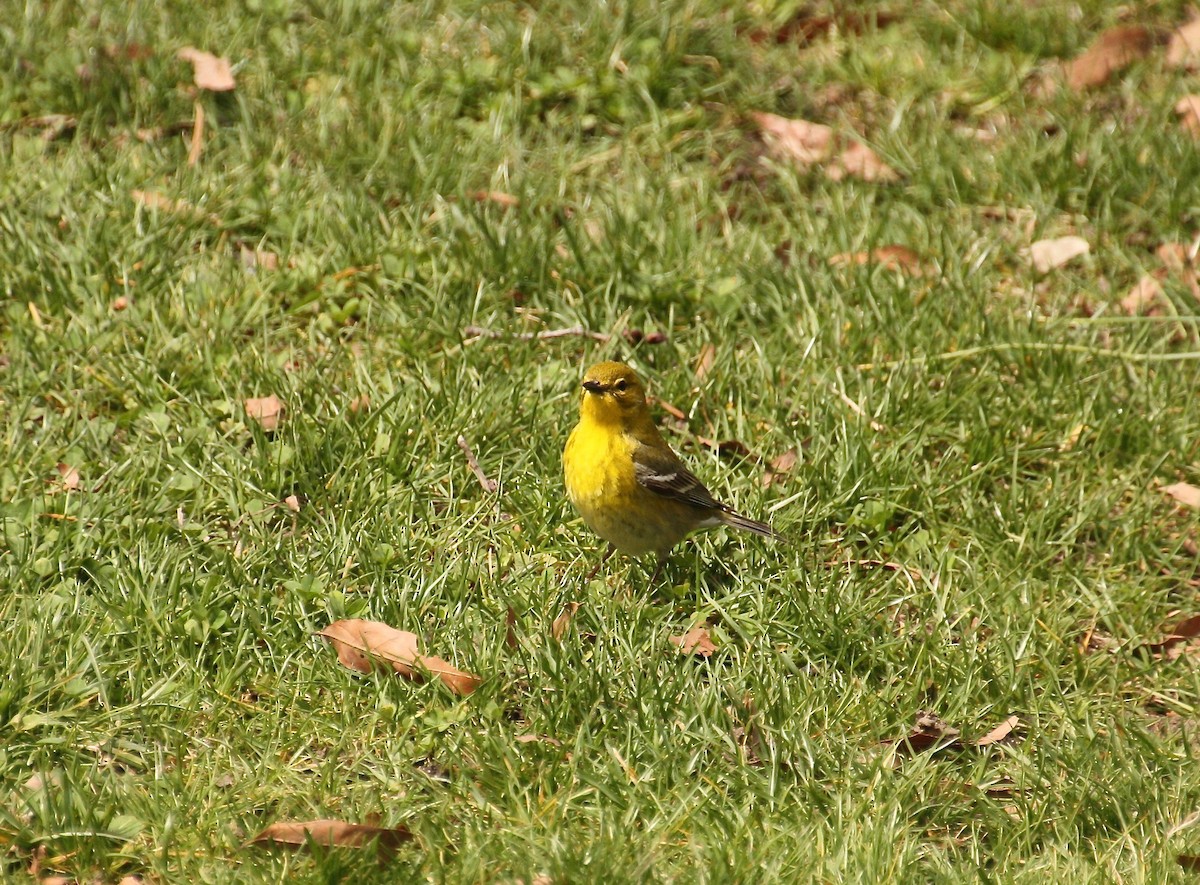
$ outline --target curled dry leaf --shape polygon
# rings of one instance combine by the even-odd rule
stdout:
[[[1128,294],[1121,300],[1120,305],[1123,311],[1131,316],[1146,315],[1155,315],[1161,312],[1165,296],[1161,283],[1154,275],[1145,275],[1133,286]]]
[[[762,484],[764,488],[768,487],[785,474],[789,473],[798,461],[798,452],[796,448],[791,448],[769,462],[768,470],[763,473]]]
[[[1200,95],[1190,95],[1182,97],[1176,104],[1173,110],[1180,119],[1180,125],[1194,137],[1200,138]]]
[[[927,751],[938,752],[944,749],[959,746],[959,731],[934,714],[923,711],[919,711],[914,729],[904,738],[887,740],[883,743],[893,745],[897,756],[904,757]]]
[[[81,481],[79,470],[63,462],[59,462],[55,467],[59,475],[63,491],[74,491],[79,489]]]
[[[1200,14],[1196,14],[1193,19],[1173,32],[1169,41],[1166,54],[1166,64],[1170,67],[1182,67],[1190,70],[1200,66]]]
[[[669,641],[678,647],[682,654],[693,654],[697,656],[706,658],[712,655],[717,649],[708,630],[702,626],[696,626],[683,635],[669,637]]]
[[[413,633],[396,629],[384,623],[361,619],[348,619],[335,622],[318,633],[333,643],[340,662],[346,667],[368,674],[381,663],[399,674],[415,681],[423,681],[426,671],[436,676],[449,688],[459,695],[468,695],[478,687],[481,681],[478,676],[461,670],[438,657],[423,655],[419,652],[419,638]]]
[[[870,250],[850,253],[841,253],[830,258],[827,262],[833,266],[876,264],[895,270],[918,275],[924,272],[920,256],[910,248],[900,245],[889,245]]]
[[[1148,54],[1157,43],[1156,34],[1146,27],[1133,25],[1115,27],[1103,32],[1085,52],[1067,64],[1065,70],[1068,85],[1076,92],[1102,85],[1115,73]]]
[[[250,398],[245,400],[244,407],[247,416],[256,421],[266,433],[276,430],[281,420],[284,407],[280,400],[274,395],[260,398]]]
[[[1162,487],[1162,491],[1181,504],[1194,509],[1200,509],[1200,488],[1187,482],[1179,482]]]
[[[1090,247],[1087,241],[1077,236],[1065,236],[1060,238],[1046,239],[1035,242],[1029,247],[1028,255],[1038,273],[1044,274],[1067,263],[1076,258],[1089,252]]]
[[[1169,654],[1172,648],[1200,636],[1200,615],[1194,615],[1180,620],[1167,630],[1163,638],[1157,642],[1144,645],[1145,650],[1155,655]]]
[[[228,59],[218,57],[193,47],[184,47],[178,51],[177,57],[192,64],[194,83],[198,88],[215,92],[232,91],[236,85]]]
[[[570,626],[572,619],[581,606],[581,603],[575,602],[569,602],[564,607],[561,613],[554,620],[551,627],[551,635],[556,640],[560,640]]]
[[[303,822],[278,822],[268,826],[250,840],[249,845],[267,847],[282,847],[300,849],[313,845],[324,847],[345,847],[360,848],[376,843],[382,851],[394,851],[399,845],[412,839],[410,831],[405,827],[383,827],[371,825],[355,824],[333,819],[317,819]]]
[[[976,747],[982,747],[1001,742],[1007,739],[1018,725],[1020,721],[1016,715],[1011,715],[1004,720],[982,737],[975,742]]]

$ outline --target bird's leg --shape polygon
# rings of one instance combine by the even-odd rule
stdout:
[[[616,546],[609,542],[607,550],[601,559],[588,574],[585,579],[585,584],[590,583],[604,564],[616,551]]]

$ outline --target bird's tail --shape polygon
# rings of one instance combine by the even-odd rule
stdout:
[[[731,510],[722,513],[720,518],[725,525],[745,530],[773,540],[782,540],[783,536],[765,523],[750,519]]]

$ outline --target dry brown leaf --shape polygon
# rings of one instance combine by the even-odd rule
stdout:
[[[835,146],[834,133],[830,127],[802,120],[785,118],[777,115],[763,112],[750,114],[763,134],[769,151],[779,160],[792,163],[802,170],[816,164],[825,162],[831,157]]]
[[[1020,720],[1016,715],[1011,715],[1000,723],[986,734],[975,742],[976,747],[982,747],[997,743],[1006,740],[1017,726]]]
[[[842,151],[826,169],[826,174],[836,182],[848,177],[855,177],[864,181],[888,183],[897,181],[899,177],[898,173],[879,158],[873,149],[860,142],[855,141]]]
[[[218,57],[193,47],[184,47],[178,51],[177,58],[192,63],[194,83],[198,88],[215,92],[232,91],[236,85],[228,59]]]
[[[1162,491],[1181,504],[1194,509],[1200,509],[1200,487],[1186,482],[1179,482],[1162,487]]]
[[[304,822],[278,822],[268,826],[250,840],[249,845],[269,847],[305,848],[311,844],[322,847],[344,847],[361,848],[375,843],[384,852],[394,851],[399,845],[412,839],[410,831],[405,827],[381,827],[372,825],[354,824],[334,819],[318,819]]]
[[[569,602],[564,607],[561,613],[554,620],[551,627],[551,635],[556,640],[560,640],[569,627],[574,616],[581,606],[581,603],[575,602]]]
[[[1159,654],[1168,653],[1173,647],[1191,640],[1200,636],[1200,615],[1194,615],[1182,619],[1173,625],[1166,633],[1162,639],[1154,643],[1147,644],[1144,648],[1152,654]]]
[[[742,442],[734,439],[720,440],[715,440],[697,435],[696,442],[705,447],[715,451],[719,457],[730,456],[758,460],[756,455]]]
[[[1077,236],[1066,236],[1058,238],[1046,239],[1035,242],[1029,247],[1028,254],[1035,268],[1039,273],[1044,274],[1069,262],[1074,259],[1089,252],[1090,247],[1087,241]]]
[[[260,398],[250,398],[245,400],[244,407],[246,414],[252,419],[258,422],[262,429],[268,433],[276,430],[281,420],[284,407],[281,401],[274,395]]]
[[[1186,854],[1178,854],[1176,859],[1178,865],[1188,872],[1200,872],[1200,855]]]
[[[242,245],[239,249],[239,259],[243,267],[249,270],[257,270],[276,271],[279,266],[279,258],[276,253],[269,251],[249,248]]]
[[[471,193],[470,197],[477,202],[490,202],[507,209],[519,206],[520,202],[519,198],[503,192],[487,190],[479,190]]]
[[[833,266],[876,264],[895,270],[920,275],[923,271],[920,256],[910,248],[900,245],[889,245],[866,251],[836,254],[829,259],[828,263]]]
[[[921,711],[917,715],[916,726],[905,738],[885,740],[885,744],[893,745],[897,756],[904,757],[927,751],[936,752],[959,745],[959,731],[934,714]]]
[[[1065,68],[1067,83],[1073,90],[1080,91],[1102,85],[1114,74],[1150,52],[1157,42],[1155,34],[1148,28],[1135,25],[1115,27],[1103,32],[1085,52],[1067,64]]]
[[[1200,138],[1200,95],[1186,95],[1175,104],[1174,111],[1180,119],[1180,125],[1194,137]]]
[[[694,373],[696,381],[702,381],[707,375],[711,369],[715,361],[716,355],[716,347],[710,343],[702,347],[696,362]]]
[[[65,491],[75,491],[79,489],[81,481],[79,470],[63,462],[59,462],[56,467],[61,483],[61,488]]]
[[[423,655],[419,653],[419,638],[413,633],[396,629],[384,623],[361,619],[348,619],[335,622],[318,633],[333,643],[340,662],[345,666],[360,672],[369,673],[381,662],[406,678],[423,681],[426,671],[438,677],[449,688],[459,695],[468,695],[482,683],[478,676],[461,670],[438,657]]]
[[[1193,19],[1173,32],[1169,41],[1166,54],[1166,64],[1170,67],[1183,67],[1190,70],[1200,65],[1200,14],[1196,14]]]
[[[1155,315],[1161,312],[1165,295],[1161,283],[1153,275],[1145,275],[1135,284],[1127,295],[1121,300],[1120,305],[1123,311],[1131,316],[1146,315]]]
[[[764,488],[768,487],[785,474],[791,472],[798,460],[798,452],[796,448],[791,448],[770,461],[762,479],[762,484]]]
[[[857,13],[840,10],[834,15],[814,15],[811,8],[806,4],[774,33],[762,28],[750,31],[748,35],[753,42],[760,43],[771,38],[778,44],[794,42],[807,43],[825,35],[836,27],[841,34],[860,34],[871,28],[884,29],[902,18],[900,14],[882,10],[863,13]]]
[[[697,656],[706,658],[712,655],[717,649],[708,630],[702,626],[696,626],[683,635],[669,637],[669,641],[678,647],[682,654],[693,654]]]

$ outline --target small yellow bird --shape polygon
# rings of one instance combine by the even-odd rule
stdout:
[[[744,517],[716,499],[687,468],[662,437],[651,416],[641,380],[633,369],[619,362],[607,361],[592,366],[584,376],[579,422],[569,436],[563,455],[564,477],[569,498],[590,528],[610,544],[607,553],[588,576],[589,580],[616,549],[632,557],[655,552],[660,560],[651,581],[657,576],[671,548],[693,530],[725,524],[770,538],[781,537],[769,525]]]

